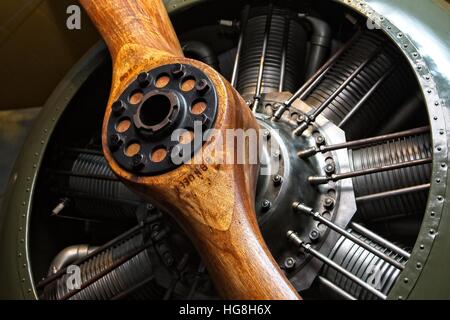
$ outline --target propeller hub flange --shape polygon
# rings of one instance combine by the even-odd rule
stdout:
[[[188,161],[201,147],[206,138],[204,133],[213,127],[218,112],[218,98],[216,90],[212,81],[202,70],[191,65],[178,63],[160,66],[147,72],[140,73],[130,84],[112,105],[112,109],[107,124],[108,146],[115,161],[123,168],[133,173],[143,175],[158,175],[172,170],[181,165],[180,161],[174,161],[172,155],[176,154],[182,157],[183,161]],[[195,127],[201,127],[202,137],[193,137]],[[186,137],[181,132],[192,133],[191,138],[183,141],[179,137]],[[190,148],[182,147],[181,144],[190,144]]]

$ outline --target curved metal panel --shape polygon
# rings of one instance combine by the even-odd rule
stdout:
[[[428,111],[433,142],[433,170],[434,174],[427,207],[420,232],[410,260],[388,297],[394,299],[417,299],[450,298],[450,282],[448,276],[448,269],[441,266],[450,265],[450,257],[447,253],[450,245],[450,231],[448,227],[450,220],[450,213],[448,201],[450,191],[446,187],[450,181],[447,170],[449,158],[448,147],[448,140],[450,136],[448,125],[450,119],[449,100],[450,85],[449,80],[449,68],[443,68],[449,64],[449,41],[447,36],[449,23],[448,14],[442,13],[433,1],[427,0],[416,0],[412,1],[400,0],[391,1],[383,0],[336,0],[351,7],[368,18],[368,26],[375,27],[383,30],[400,48],[410,63],[421,87]]]

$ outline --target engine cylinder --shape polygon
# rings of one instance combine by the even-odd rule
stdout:
[[[394,114],[411,93],[417,91],[413,76],[408,65],[399,55],[398,50],[394,45],[385,41],[385,37],[376,32],[372,31],[362,34],[340,55],[318,84],[308,95],[306,103],[316,108],[326,101],[359,67],[363,67],[356,77],[348,83],[345,87],[325,109],[322,114],[338,126],[354,108],[359,107],[347,121],[342,124],[342,128],[346,133],[347,139],[354,139],[365,137],[369,134],[376,132],[380,123]],[[366,99],[360,107],[358,103],[368,94]],[[372,54],[376,54],[372,60],[368,59]],[[372,87],[377,87],[374,91],[370,93]],[[383,80],[378,86],[377,82],[381,79]],[[369,60],[365,66],[362,65]]]
[[[153,273],[152,262],[147,248],[119,266],[70,297],[71,300],[102,300],[111,299],[133,287],[153,277]],[[85,283],[96,277],[106,269],[110,267],[121,258],[126,255],[142,246],[144,242],[142,233],[118,245],[101,252],[80,265],[81,284]],[[65,274],[58,279],[47,286],[44,291],[42,298],[52,300],[59,300],[66,296],[70,291],[67,285],[67,280],[70,275]],[[157,298],[161,295],[154,286],[152,294],[146,298]],[[149,284],[146,285],[146,292],[149,292]]]
[[[378,221],[398,217],[422,215],[425,209],[429,190],[425,190],[390,196],[383,197],[367,201],[358,201],[358,197],[425,184],[430,182],[431,168],[431,164],[424,164],[415,166],[377,173],[353,178],[353,183],[356,199],[357,197],[358,217],[364,221]],[[429,134],[416,135],[418,136],[407,137],[368,147],[349,151],[349,156],[351,163],[351,168],[355,171],[378,167],[431,157],[432,153],[431,140]]]
[[[400,270],[347,238],[342,236],[337,242],[330,254],[329,258],[339,265],[360,278],[360,279],[373,286],[380,291],[387,295],[400,274]],[[375,295],[330,267],[325,266],[322,271],[322,275],[330,281],[359,300],[371,300],[378,299]],[[348,231],[373,247],[404,264],[406,263],[406,259],[398,255],[349,229]]]
[[[284,73],[283,90],[293,92],[297,90],[303,79],[305,70],[306,43],[307,35],[304,28],[297,18],[293,17],[289,8],[275,7],[272,12],[266,52],[262,82],[262,93],[273,92],[279,91],[280,83],[280,78],[283,71],[282,56],[285,49],[285,66]],[[267,21],[269,14],[269,7],[265,6],[257,6],[250,9],[246,27],[244,31],[242,51],[239,62],[237,89],[243,95],[254,95],[256,90],[258,75],[262,53]]]
[[[104,157],[100,155],[85,153],[80,153],[76,157],[71,166],[69,175],[60,177],[59,182],[59,191],[69,197],[73,206],[75,207],[77,215],[82,218],[115,220],[113,219],[135,218],[135,213],[137,205],[142,201],[120,181],[116,179],[114,174],[110,169]]]

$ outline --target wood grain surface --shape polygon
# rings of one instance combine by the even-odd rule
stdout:
[[[206,73],[212,81],[217,91],[219,107],[214,128],[223,132],[227,129],[259,129],[258,125],[253,115],[241,97],[221,75],[203,63],[183,57],[177,38],[161,0],[136,1],[126,0],[111,1],[105,0],[79,0],[107,43],[113,58],[113,72],[112,87],[103,125],[103,149],[107,160],[115,174],[136,192],[173,216],[188,234],[199,251],[221,297],[229,299],[299,299],[300,297],[277,265],[265,244],[257,224],[254,206],[255,190],[258,166],[253,164],[232,165],[215,163],[216,141],[206,142],[200,151],[196,153],[190,162],[162,175],[148,177],[135,175],[121,168],[114,160],[107,146],[106,125],[111,112],[111,105],[138,74],[164,64],[175,63],[191,64]],[[202,162],[199,157],[210,157],[211,163],[194,164]],[[235,150],[224,150],[224,152],[235,152]]]

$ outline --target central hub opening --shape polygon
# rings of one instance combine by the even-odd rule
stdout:
[[[148,98],[141,106],[139,112],[139,117],[142,124],[146,127],[153,127],[161,125],[165,125],[165,121],[171,113],[173,108],[170,99],[165,95],[161,94],[157,94]]]

